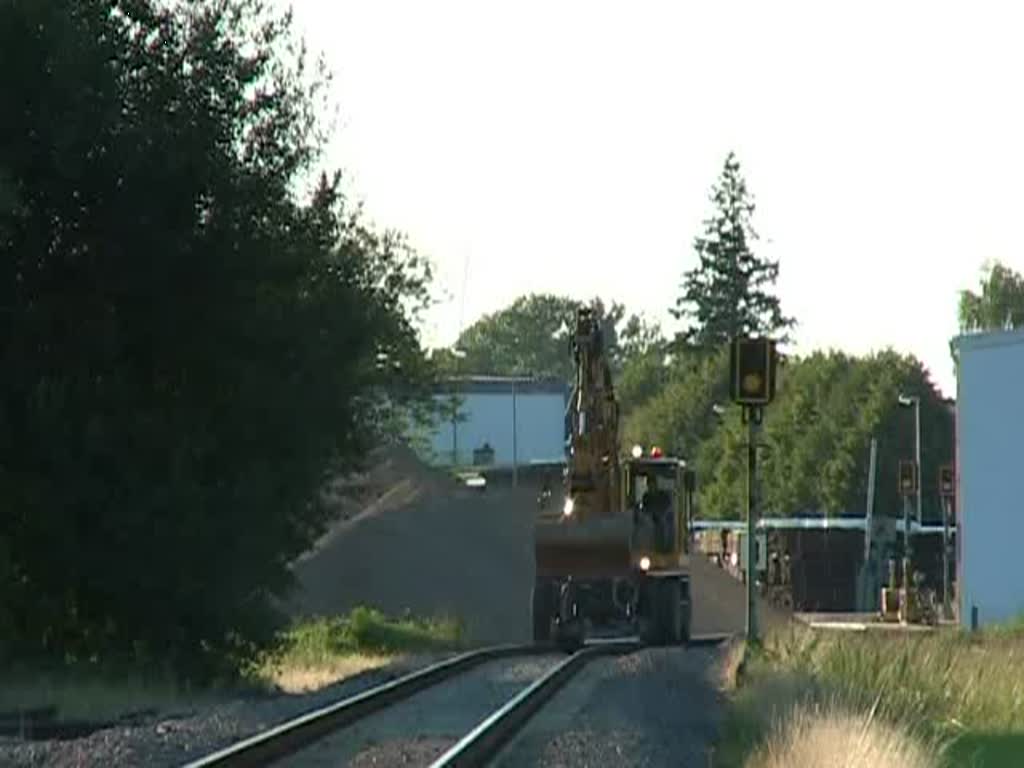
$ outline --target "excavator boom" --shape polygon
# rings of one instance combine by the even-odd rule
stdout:
[[[538,520],[535,541],[535,552],[538,574],[548,578],[564,576],[601,575],[612,577],[628,572],[631,566],[630,557],[631,517],[623,512],[618,442],[619,414],[601,328],[592,308],[579,308],[571,342],[576,375],[569,406],[570,418],[569,452],[564,484],[564,503],[551,514]]]

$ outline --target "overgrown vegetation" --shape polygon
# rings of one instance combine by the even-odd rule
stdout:
[[[396,421],[396,410],[416,400],[429,376],[414,324],[428,297],[429,269],[398,235],[373,231],[340,193],[338,176],[322,176],[310,195],[301,190],[316,173],[324,133],[316,115],[325,78],[310,67],[288,17],[269,12],[260,0],[203,0],[183,4],[144,0],[14,0],[0,4],[0,46],[6,62],[0,78],[0,347],[4,373],[0,385],[0,657],[99,665],[115,658],[204,680],[236,668],[270,640],[279,623],[268,598],[289,588],[288,563],[322,531],[327,513],[315,500],[326,474],[350,470]]]
[[[157,671],[145,672],[136,667],[79,665],[15,666],[3,669],[0,691],[0,711],[16,711],[42,707],[55,707],[58,720],[110,720],[149,710],[169,711],[194,707],[197,703],[212,702],[220,695],[236,696],[247,689],[259,694],[276,687],[292,694],[315,689],[364,671],[390,664],[404,657],[458,650],[463,646],[462,622],[453,618],[392,617],[369,607],[361,606],[342,616],[302,620],[279,632],[270,647],[248,663],[241,678],[234,677],[197,687]]]
[[[778,744],[780,730],[794,713],[823,707],[826,714],[862,720],[869,717],[887,729],[894,727],[922,747],[936,765],[941,752],[949,765],[967,765],[972,757],[985,758],[979,765],[1015,765],[999,761],[1009,746],[1024,747],[1024,675],[1017,661],[1024,656],[1024,634],[1019,627],[1005,627],[973,635],[957,631],[906,634],[891,632],[824,632],[796,627],[768,634],[761,649],[746,653],[723,739],[722,766],[740,765],[773,733]],[[917,765],[912,761],[892,765]],[[754,761],[750,765],[772,764]]]

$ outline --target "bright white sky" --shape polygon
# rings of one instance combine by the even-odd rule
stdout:
[[[710,207],[706,197],[728,151],[734,148],[758,205],[753,224],[762,236],[759,253],[782,262],[778,289],[784,312],[797,317],[796,352],[832,347],[859,354],[889,346],[919,356],[947,395],[955,395],[948,341],[956,332],[957,290],[976,287],[983,261],[994,258],[1024,272],[1020,227],[1024,170],[1024,124],[1020,97],[1022,13],[1013,4],[914,2],[825,3],[534,2],[293,0],[297,21],[314,51],[323,51],[336,78],[332,97],[341,114],[329,161],[349,172],[351,188],[375,223],[407,232],[413,244],[435,262],[444,298],[431,316],[425,339],[432,345],[452,343],[462,326],[532,290],[621,301],[676,329],[669,315],[682,273],[696,262],[691,243]]]

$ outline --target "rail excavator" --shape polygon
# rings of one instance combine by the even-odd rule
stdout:
[[[648,645],[685,644],[690,638],[691,609],[689,529],[693,502],[693,476],[683,461],[665,456],[656,448],[634,447],[628,457],[619,456],[619,412],[600,324],[591,307],[578,308],[571,344],[576,376],[567,415],[570,430],[561,504],[539,503],[534,536],[536,573],[532,597],[533,637],[538,644],[554,643],[568,651],[579,647],[589,637],[635,636]]]

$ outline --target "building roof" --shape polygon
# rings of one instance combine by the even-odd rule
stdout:
[[[952,348],[957,352],[966,349],[977,349],[1020,344],[1024,344],[1024,327],[1008,330],[999,330],[968,333],[955,336],[951,341]]]
[[[564,379],[552,377],[477,375],[467,375],[448,378],[438,384],[437,390],[440,394],[456,391],[462,394],[510,394],[514,391],[518,394],[560,394],[568,397],[569,385]]]

